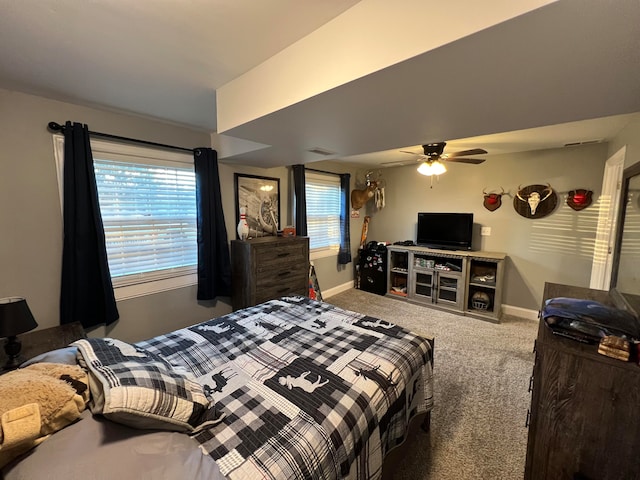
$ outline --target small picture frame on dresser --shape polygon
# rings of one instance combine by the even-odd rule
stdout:
[[[240,223],[241,213],[241,208],[244,208],[245,218],[249,228],[248,238],[268,236],[276,236],[279,229],[280,219],[280,179],[276,178],[234,173],[235,193],[236,224]]]

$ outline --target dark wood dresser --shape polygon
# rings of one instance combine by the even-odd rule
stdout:
[[[231,240],[232,285],[232,308],[236,310],[255,305],[281,296],[295,294],[307,296],[309,291],[309,237],[262,237],[244,241],[238,240]]]
[[[535,347],[536,356],[532,382],[533,386],[525,474],[525,480],[541,479],[619,480],[640,478],[640,368],[636,363],[616,360],[597,353],[597,345],[590,345],[554,335],[541,320]],[[565,297],[589,299],[613,306],[614,302],[608,292],[599,290],[546,283],[543,299]]]

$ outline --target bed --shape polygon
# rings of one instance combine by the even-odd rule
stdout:
[[[418,418],[428,423],[433,403],[433,342],[393,324],[298,295],[271,301],[131,345],[115,339],[85,339],[72,343],[76,359],[87,373],[91,400],[80,418],[3,468],[6,480],[38,478],[88,478],[131,478],[176,479],[324,478],[381,479],[384,457],[406,439],[410,420]]]

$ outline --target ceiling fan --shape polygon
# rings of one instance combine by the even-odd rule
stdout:
[[[474,164],[484,163],[485,159],[465,158],[468,156],[487,154],[486,150],[478,148],[450,153],[443,153],[447,142],[439,142],[422,145],[424,153],[420,154],[415,152],[405,151],[400,152],[416,156],[423,162],[417,170],[424,175],[439,175],[445,172],[446,168],[441,161]],[[406,164],[405,162],[389,162],[397,165]]]
[[[468,156],[487,154],[486,150],[478,148],[461,151],[448,154],[443,153],[447,142],[439,142],[437,143],[430,143],[422,146],[425,154],[418,154],[425,161],[443,160],[451,162],[456,162],[474,164],[479,164],[484,162],[484,159],[462,158]],[[415,155],[416,155],[416,152],[402,151],[400,152]]]

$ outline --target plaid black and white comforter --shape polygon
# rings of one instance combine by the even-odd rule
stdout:
[[[410,418],[432,408],[431,348],[427,340],[395,325],[303,297],[284,297],[136,344],[177,365],[184,366],[194,374],[214,401],[217,409],[225,415],[220,423],[195,435],[201,449],[217,462],[223,475],[231,479],[329,479],[333,478],[376,479],[380,477],[383,457],[389,449],[403,441]]]

